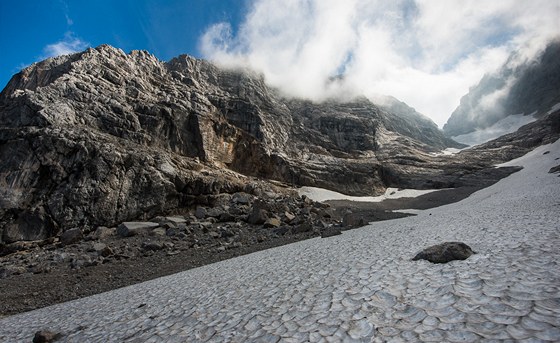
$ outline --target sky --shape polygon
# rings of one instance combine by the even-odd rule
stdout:
[[[318,101],[331,97],[351,97],[359,94],[378,100],[378,95],[391,95],[405,102],[433,120],[441,127],[459,103],[461,97],[487,73],[497,69],[516,51],[519,62],[536,57],[548,41],[560,35],[560,0],[510,0],[490,1],[468,0],[202,0],[101,0],[91,1],[69,0],[0,0],[0,87],[4,86],[12,75],[24,67],[48,57],[79,51],[102,44],[109,44],[128,52],[136,49],[147,50],[163,61],[184,53],[207,59],[228,68],[249,67],[262,73],[269,84],[287,95],[309,98]]]
[[[128,52],[132,50],[147,50],[161,60],[166,61],[181,54],[188,54],[198,57],[203,57],[198,50],[199,39],[208,27],[217,22],[229,22],[235,25],[240,22],[245,6],[245,0],[91,0],[0,0],[0,87],[4,87],[11,77],[23,67],[52,56],[80,51],[103,44],[109,44]]]

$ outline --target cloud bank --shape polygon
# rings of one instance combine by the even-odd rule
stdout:
[[[89,47],[89,43],[84,41],[78,37],[77,37],[71,32],[67,32],[62,40],[52,44],[48,45],[43,48],[43,55],[41,59],[63,55],[70,54],[81,51]]]
[[[513,51],[517,51],[522,60],[533,58],[560,30],[557,19],[560,14],[560,2],[544,0],[508,0],[485,2],[474,0],[397,0],[393,1],[371,0],[284,0],[252,0],[243,22],[237,28],[226,22],[213,24],[200,38],[200,50],[205,57],[227,67],[250,67],[263,73],[268,83],[288,95],[320,100],[327,97],[363,94],[372,97],[378,94],[392,95],[414,107],[442,126],[459,103],[460,98],[488,72],[496,70],[504,63]]]

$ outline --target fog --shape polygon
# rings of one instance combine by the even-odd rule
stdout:
[[[543,0],[506,0],[494,2],[434,0],[403,1],[339,0],[254,0],[248,2],[244,19],[238,27],[224,21],[210,26],[200,38],[199,47],[205,57],[225,67],[249,67],[263,73],[268,83],[287,95],[308,98],[319,101],[327,97],[344,97],[363,95],[373,98],[376,94],[391,95],[406,103],[432,119],[441,127],[459,103],[460,98],[487,73],[498,69],[514,51],[518,54],[517,64],[535,57],[559,31],[558,19],[560,2]],[[488,98],[488,105],[492,104],[493,99]]]

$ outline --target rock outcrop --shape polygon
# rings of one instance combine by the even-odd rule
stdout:
[[[347,102],[328,101],[321,103],[285,98],[266,85],[263,77],[249,70],[229,70],[183,55],[164,63],[143,50],[129,53],[104,45],[81,53],[53,58],[34,64],[15,75],[0,95],[0,244],[25,240],[34,241],[56,236],[71,228],[80,228],[85,236],[100,226],[113,227],[123,222],[141,220],[180,212],[185,209],[212,203],[218,194],[242,192],[254,195],[291,192],[288,186],[316,186],[354,195],[372,195],[382,193],[388,187],[434,188],[455,186],[458,179],[472,172],[491,165],[494,161],[475,157],[470,161],[434,155],[437,150],[458,145],[445,137],[432,122],[396,100],[390,106],[379,107],[363,97]]]
[[[363,98],[344,104],[315,104],[305,101],[284,99],[266,86],[262,77],[248,70],[224,70],[202,60],[181,55],[165,64],[143,50],[127,54],[108,45],[80,53],[48,59],[33,65],[16,74],[0,95],[0,222],[3,241],[35,240],[53,236],[71,227],[94,227],[150,217],[196,204],[199,196],[242,191],[256,192],[247,176],[279,180],[290,184],[319,186],[355,194],[375,194],[384,190],[385,184],[380,174],[382,163],[375,158],[375,152],[383,149],[380,143],[389,134],[400,135],[385,128],[391,116]],[[443,141],[432,145],[402,136],[419,148],[432,150],[444,147]]]

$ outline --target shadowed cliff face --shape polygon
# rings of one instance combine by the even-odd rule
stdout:
[[[191,206],[211,195],[226,192],[247,191],[255,193],[272,188],[272,184],[259,180],[277,180],[293,186],[318,186],[353,195],[380,194],[387,186],[440,187],[449,186],[464,162],[449,163],[446,159],[428,154],[456,143],[445,138],[433,123],[408,110],[396,115],[361,98],[345,103],[331,101],[319,104],[297,99],[286,99],[267,87],[262,77],[249,70],[224,70],[202,60],[181,55],[165,64],[143,50],[127,54],[108,45],[76,54],[54,58],[32,65],[13,77],[0,96],[0,228],[4,242],[40,239],[58,234],[62,230],[78,226],[112,225],[127,220],[146,218]],[[476,168],[488,165],[487,161],[478,163]]]
[[[499,70],[492,74],[485,75],[480,82],[465,95],[443,128],[446,135],[455,137],[481,129],[488,128],[500,120],[510,115],[520,114],[529,115],[533,114],[538,118],[550,111],[552,107],[560,102],[560,58],[560,39],[550,43],[537,59],[532,61],[526,61],[520,64],[515,61],[521,58],[514,53],[510,58]]]

